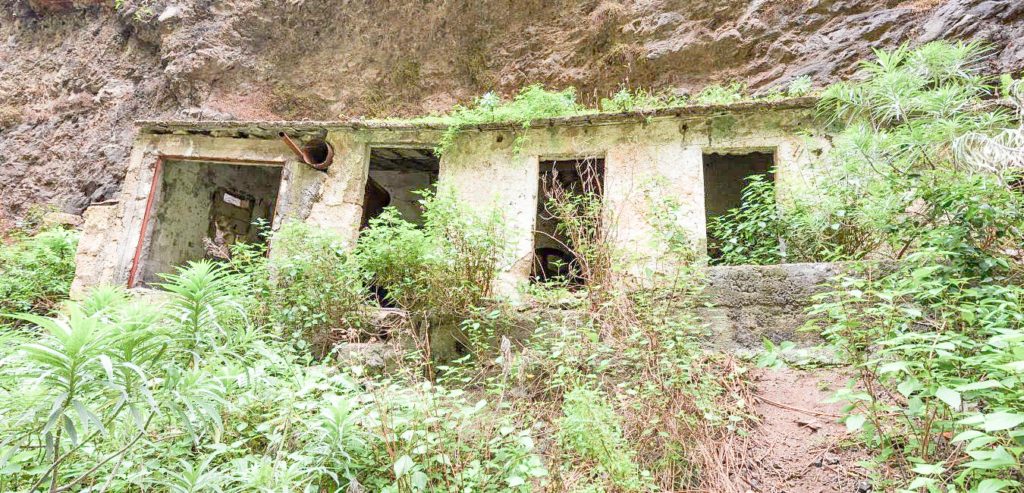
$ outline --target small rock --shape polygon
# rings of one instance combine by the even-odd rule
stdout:
[[[181,8],[176,5],[168,5],[164,10],[157,18],[158,22],[165,22],[173,19],[181,15]]]
[[[83,216],[62,212],[51,212],[44,215],[42,219],[43,225],[47,227],[53,227],[58,226],[72,228],[78,228],[84,221]]]
[[[802,428],[807,428],[814,432],[818,431],[822,425],[814,419],[805,419],[801,418],[794,421]]]
[[[861,481],[857,483],[857,490],[856,488],[857,493],[869,493],[873,490],[870,482],[866,481]]]

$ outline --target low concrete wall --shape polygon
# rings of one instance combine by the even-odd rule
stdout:
[[[712,306],[698,310],[700,317],[708,325],[715,345],[724,349],[756,349],[762,347],[763,337],[775,342],[790,340],[802,346],[812,346],[822,341],[816,333],[796,331],[807,321],[806,311],[812,304],[811,297],[828,289],[828,282],[851,265],[844,263],[801,263],[763,266],[718,266],[708,268],[705,295]]]

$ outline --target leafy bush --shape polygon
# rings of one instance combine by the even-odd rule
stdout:
[[[612,483],[622,490],[631,491],[642,489],[643,483],[639,469],[633,461],[634,453],[624,439],[618,415],[608,404],[601,393],[585,387],[577,387],[565,394],[563,406],[563,416],[559,423],[559,438],[564,449],[586,460],[593,461],[598,465],[598,470],[609,477]]]
[[[415,119],[414,122],[444,124],[447,128],[441,137],[435,150],[436,154],[441,155],[450,150],[456,139],[464,129],[471,126],[492,123],[513,123],[521,126],[523,131],[528,130],[533,120],[574,115],[594,112],[583,107],[577,102],[575,89],[570,87],[561,91],[551,91],[538,84],[525,87],[509,101],[504,101],[496,93],[490,92],[476,99],[472,106],[456,105],[449,113],[439,116],[432,116]],[[519,134],[514,141],[515,153],[525,144],[525,134]]]
[[[273,250],[263,273],[261,268],[262,256],[251,262],[252,256],[235,256],[237,268],[250,274],[257,284],[264,279],[267,285],[255,291],[261,294],[257,307],[267,310],[267,319],[280,331],[297,341],[308,341],[316,354],[323,355],[338,341],[363,342],[377,335],[368,331],[368,311],[370,294],[358,259],[350,253],[346,243],[339,235],[298,222],[288,222],[273,237]]]
[[[602,112],[621,112],[644,111],[683,105],[687,102],[687,98],[668,93],[654,93],[641,89],[631,90],[624,87],[610,97],[601,99],[599,106]]]
[[[29,237],[17,238],[13,244],[0,244],[0,313],[29,312],[44,314],[57,306],[59,302],[67,298],[75,269],[74,257],[78,238],[76,233],[60,229],[52,229]]]
[[[761,175],[751,175],[742,192],[741,206],[711,219],[707,224],[709,244],[710,263],[714,265],[769,265],[788,262],[822,262],[860,259],[872,252],[878,245],[875,232],[857,223],[856,218],[847,212],[840,200],[821,201],[819,197],[796,196],[788,203],[781,205],[777,202],[774,184]]]
[[[699,104],[716,105],[736,103],[745,100],[746,85],[739,82],[734,82],[726,85],[714,84],[704,88],[692,99]]]
[[[813,86],[813,79],[809,76],[805,75],[793,79],[787,87],[786,92],[787,96],[792,97],[801,97],[806,96],[812,92]]]
[[[492,283],[506,261],[507,247],[502,217],[496,213],[484,218],[459,204],[449,190],[436,195],[423,193],[424,224],[419,227],[401,218],[396,209],[389,208],[380,216],[371,221],[371,227],[361,233],[356,250],[360,265],[370,278],[372,283],[386,291],[386,300],[427,319],[443,319],[468,313],[466,309],[479,305],[491,292]]]
[[[781,239],[785,233],[785,224],[776,204],[774,184],[760,175],[753,175],[747,178],[749,183],[742,189],[742,207],[731,209],[725,214],[712,218],[708,223],[709,252],[717,252],[710,257],[713,264],[737,265],[749,264],[754,265],[776,264],[781,262],[783,258]]]
[[[238,315],[250,293],[234,288],[245,284],[246,276],[200,261],[168,277],[163,303],[135,303],[122,289],[102,288],[56,317],[21,316],[41,331],[37,338],[25,332],[0,332],[0,361],[5,369],[0,379],[0,490],[28,491],[47,483],[52,491],[166,489],[170,491],[340,491],[363,488],[370,491],[527,491],[547,474],[522,420],[502,415],[485,402],[460,391],[407,381],[360,383],[361,375],[311,365],[289,341],[253,332],[248,317]]]
[[[880,453],[876,459],[900,466],[895,482],[906,491],[1001,491],[1021,488],[1019,466],[1023,452],[1024,412],[1020,374],[1022,324],[1019,246],[1024,228],[1024,200],[999,173],[977,172],[956,159],[954,144],[962,135],[1000,131],[1011,122],[1002,110],[986,110],[978,104],[990,91],[977,69],[986,49],[978,44],[935,42],[914,50],[904,48],[877,54],[877,61],[864,63],[865,81],[828,88],[822,109],[850,126],[840,137],[834,158],[845,162],[846,179],[827,189],[827,195],[846,197],[856,194],[857,219],[877,237],[884,253],[902,261],[890,274],[870,271],[838,280],[834,291],[821,295],[813,311],[828,340],[859,368],[863,390],[851,387],[836,396],[849,402],[846,425]]]

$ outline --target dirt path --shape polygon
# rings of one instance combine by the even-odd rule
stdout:
[[[738,471],[741,480],[754,492],[784,492],[788,493],[835,492],[865,493],[871,491],[865,470],[856,463],[869,457],[866,452],[855,447],[838,417],[842,414],[842,403],[826,403],[836,390],[845,386],[850,376],[845,370],[819,369],[808,371],[789,369],[762,369],[755,375],[756,389],[756,411],[763,421],[754,431],[746,455],[748,461],[743,471]]]

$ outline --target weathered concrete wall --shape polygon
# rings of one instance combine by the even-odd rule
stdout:
[[[506,294],[515,293],[515,286],[529,277],[534,247],[540,160],[604,157],[605,161],[605,216],[614,243],[636,272],[657,262],[662,253],[648,218],[652,203],[667,199],[679,204],[673,220],[701,249],[706,235],[702,154],[717,152],[774,152],[780,204],[786,201],[787,190],[805,183],[813,173],[808,164],[829,145],[825,136],[817,131],[811,108],[763,108],[749,107],[692,114],[664,115],[639,121],[602,120],[594,124],[554,125],[515,131],[503,128],[464,131],[441,160],[438,185],[454,190],[466,204],[483,212],[495,208],[504,215],[512,246],[496,288]],[[157,163],[166,160],[207,161],[283,166],[275,225],[292,218],[333,230],[354,243],[358,234],[372,146],[426,148],[440,140],[441,130],[408,127],[364,128],[338,126],[326,128],[326,141],[334,147],[335,161],[325,173],[299,163],[283,143],[272,139],[143,134],[137,139],[116,212],[97,214],[86,225],[85,234],[106,238],[110,245],[83,251],[76,286],[83,287],[100,282],[126,284],[140,237],[148,240],[153,232],[153,220],[145,232],[141,230]]]
[[[86,209],[83,215],[84,221],[82,228],[84,232],[80,237],[76,253],[76,271],[71,288],[72,297],[77,297],[90,287],[112,283],[119,275],[117,257],[122,241],[117,235],[122,230],[120,204],[116,202],[94,205]]]
[[[308,223],[333,230],[354,244],[358,236],[364,195],[369,169],[371,147],[407,147],[420,149],[433,147],[440,137],[440,132],[433,130],[363,130],[341,129],[328,132],[327,142],[333,146],[335,153],[334,162],[325,173],[321,173],[324,178],[318,194],[314,197],[308,214],[302,219]]]
[[[827,290],[829,281],[846,270],[848,263],[801,263],[766,266],[717,266],[707,268],[706,299],[713,306],[699,309],[702,321],[708,325],[715,344],[723,348],[735,348],[756,349],[761,347],[764,337],[776,343],[789,340],[804,346],[814,345],[822,341],[816,333],[797,331],[807,320],[806,309],[812,305],[811,296]]]
[[[419,204],[422,197],[413,192],[424,190],[433,190],[435,185],[434,174],[428,172],[414,171],[370,170],[369,175],[383,188],[387,191],[390,197],[389,206],[395,207],[404,219],[417,224],[422,222],[422,209]]]
[[[815,132],[812,109],[760,111],[752,111],[601,125],[534,128],[521,133],[523,139],[508,131],[464,132],[441,161],[440,183],[453,187],[462,200],[478,208],[496,207],[505,214],[512,244],[508,270],[500,279],[499,288],[508,293],[529,275],[533,249],[540,160],[605,157],[605,207],[607,222],[612,228],[611,237],[622,254],[632,260],[633,270],[637,271],[656,262],[662,251],[653,241],[654,231],[648,219],[652,203],[667,198],[679,204],[674,222],[691,237],[699,249],[703,248],[706,235],[702,154],[716,152],[773,152],[775,157],[776,181],[781,190],[808,182],[807,164],[829,144],[824,135]],[[779,190],[780,202],[784,200],[787,191]]]
[[[749,182],[747,178],[754,175],[766,175],[772,167],[774,158],[771,153],[746,153],[742,154],[706,154],[702,155],[705,189],[705,207],[707,217],[715,217],[741,205],[742,191]]]
[[[117,203],[99,206],[94,212],[91,207],[85,214],[86,220],[83,230],[83,238],[102,238],[104,245],[94,245],[90,239],[80,243],[76,263],[76,273],[72,288],[72,296],[80,296],[86,288],[102,284],[127,285],[132,267],[135,253],[141,239],[148,238],[152,231],[152,220],[145,232],[142,227],[154,177],[164,160],[198,160],[257,163],[264,165],[284,165],[286,179],[295,175],[295,168],[299,166],[290,150],[281,141],[239,139],[184,135],[140,135],[134,145],[120,199]],[[285,213],[279,204],[278,215]]]
[[[203,239],[209,236],[210,215],[216,189],[223,188],[244,193],[256,198],[255,210],[256,216],[269,220],[277,197],[282,168],[275,166],[235,165],[224,163],[177,161],[166,161],[164,165],[159,198],[151,219],[154,223],[152,236],[142,258],[143,266],[140,281],[148,283],[159,280],[159,274],[171,272],[177,267],[189,261],[198,260],[206,256]]]

